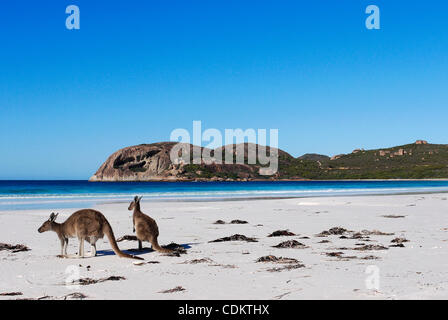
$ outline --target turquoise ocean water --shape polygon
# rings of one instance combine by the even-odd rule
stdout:
[[[92,183],[85,181],[0,181],[0,210],[22,210],[43,208],[48,209],[90,207],[95,204],[109,202],[128,202],[136,195],[143,195],[146,201],[176,201],[183,200],[194,201],[227,200],[263,198],[300,197],[308,197],[374,194],[395,194],[429,192],[448,192],[448,181],[296,181],[258,182],[128,182],[106,183]]]

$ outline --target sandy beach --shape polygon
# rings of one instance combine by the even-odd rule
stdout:
[[[63,259],[55,257],[60,253],[59,240],[54,232],[39,234],[36,229],[49,217],[50,210],[8,211],[0,212],[0,243],[26,245],[30,251],[14,252],[7,250],[0,251],[0,294],[17,292],[23,294],[0,296],[0,299],[71,299],[75,298],[96,299],[448,299],[448,233],[447,194],[329,197],[242,201],[186,202],[142,202],[142,211],[157,220],[160,229],[159,243],[164,246],[172,242],[185,246],[187,252],[173,257],[149,250],[134,253],[145,259],[145,264],[135,265],[131,259],[117,258],[106,238],[97,242],[98,256],[84,259]],[[127,210],[128,203],[114,203],[95,206],[108,218],[117,238],[132,234],[132,213]],[[240,241],[209,242],[213,240],[237,234],[256,239],[250,242]],[[117,244],[124,251],[137,247],[136,241],[122,241]],[[60,213],[57,222],[63,222],[75,209],[55,210]],[[77,253],[78,239],[70,239],[68,251],[72,254]],[[288,230],[296,235],[267,237],[277,230]],[[279,244],[286,241],[295,248],[274,248]],[[231,224],[232,220],[248,221],[246,224]],[[226,224],[214,224],[220,219]],[[260,258],[269,262],[256,262]],[[86,251],[91,249],[86,243]],[[277,258],[290,258],[273,261]]]

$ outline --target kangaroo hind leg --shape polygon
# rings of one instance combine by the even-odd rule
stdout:
[[[65,253],[64,255],[65,241],[65,239],[64,238],[60,238],[61,250],[61,252],[60,257],[64,257]]]
[[[81,237],[79,239],[79,244],[78,257],[80,258],[84,258],[84,242],[85,238]]]
[[[90,237],[89,241],[91,245],[91,248],[90,257],[95,257],[97,253],[96,245],[96,241],[99,240],[95,237]]]
[[[66,238],[64,239],[63,254],[65,256],[67,256],[68,238]]]
[[[138,250],[141,251],[143,250],[142,241],[140,240],[138,240]]]

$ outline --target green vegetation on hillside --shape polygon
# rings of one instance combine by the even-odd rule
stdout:
[[[209,179],[215,177],[223,179],[305,179],[322,180],[345,179],[413,179],[436,178],[448,178],[448,145],[422,144],[409,144],[392,148],[372,150],[356,150],[352,153],[338,156],[331,159],[321,155],[308,155],[295,158],[283,151],[279,152],[279,172],[274,176],[265,176],[259,175],[260,164],[248,165],[185,165],[185,173],[187,177]]]
[[[420,144],[410,144],[391,148],[364,151],[360,150],[350,154],[340,156],[333,160],[322,161],[320,167],[321,171],[319,175],[318,179],[413,179],[436,178],[448,178],[448,145]]]

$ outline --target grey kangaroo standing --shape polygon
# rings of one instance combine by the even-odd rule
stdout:
[[[130,204],[128,210],[133,210],[133,219],[134,231],[136,234],[138,240],[139,250],[142,250],[142,241],[147,241],[151,243],[153,249],[163,253],[169,253],[173,252],[173,250],[162,248],[158,243],[159,230],[156,221],[147,215],[141,212],[140,207],[140,202],[142,197],[135,196],[134,200]]]
[[[84,240],[90,243],[92,248],[90,256],[96,256],[96,244],[97,240],[103,238],[106,234],[114,252],[120,257],[142,260],[142,258],[124,253],[118,248],[113,231],[109,223],[103,214],[98,211],[90,209],[83,209],[72,214],[65,222],[61,223],[54,222],[59,214],[52,213],[49,219],[42,224],[38,231],[40,233],[48,231],[52,231],[56,232],[61,242],[61,257],[74,258],[84,258]],[[67,251],[68,239],[76,237],[79,239],[79,250],[78,255],[67,255]]]

